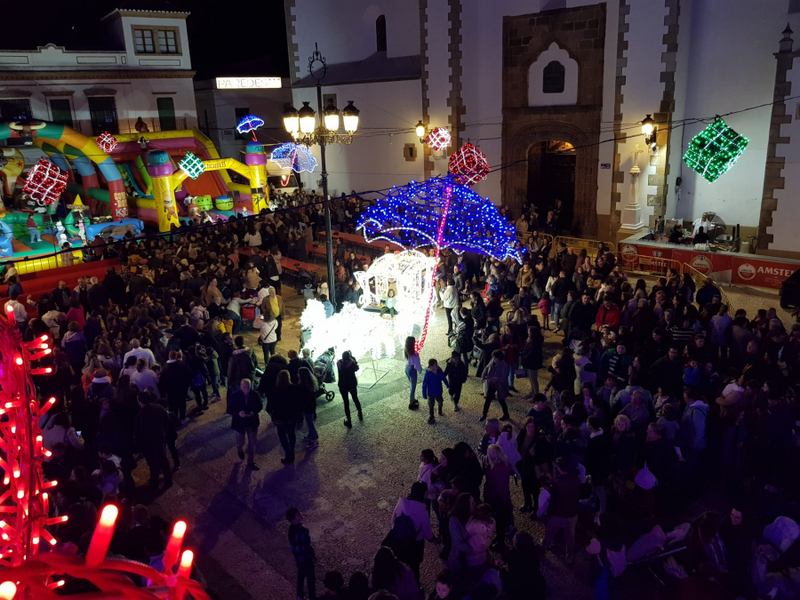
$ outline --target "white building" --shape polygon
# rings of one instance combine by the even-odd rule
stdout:
[[[264,76],[231,76],[226,73],[220,73],[221,78],[202,80],[194,82],[199,127],[213,142],[221,155],[240,159],[246,143],[253,140],[251,134],[239,134],[235,128],[243,116],[252,114],[264,119],[264,125],[257,130],[258,140],[268,148],[272,145],[291,140],[283,127],[282,116],[285,104],[293,101],[289,80],[285,78]]]
[[[193,128],[197,121],[186,23],[188,12],[146,11],[117,9],[105,16],[96,26],[109,28],[110,48],[101,50],[79,51],[50,44],[33,50],[0,50],[0,121],[35,118],[67,125],[84,134],[96,135],[104,131],[129,134],[140,116],[151,131]]]
[[[352,146],[328,149],[331,188],[337,191],[377,189],[447,172],[447,160],[433,156],[413,132],[420,118],[427,127],[448,126],[454,138],[451,152],[467,141],[477,144],[496,168],[475,190],[513,208],[529,200],[545,212],[558,198],[565,202],[564,212],[576,233],[608,239],[651,225],[656,215],[692,220],[709,211],[717,213],[727,224],[741,224],[743,237],[758,232],[759,252],[800,255],[800,213],[792,205],[800,190],[800,111],[793,82],[800,79],[790,33],[782,34],[788,22],[793,29],[800,27],[800,3],[796,0],[616,0],[597,2],[577,0],[412,0],[357,0],[322,3],[311,0],[286,0],[286,15],[290,63],[296,109],[306,100],[316,110],[316,97],[306,64],[316,42],[329,63],[323,93],[334,94],[339,109],[352,99],[361,111],[361,128]],[[692,138],[720,114],[730,127],[750,140],[740,160],[714,183],[709,183],[681,160]],[[656,120],[656,147],[652,152],[645,143],[640,124],[648,113]]]

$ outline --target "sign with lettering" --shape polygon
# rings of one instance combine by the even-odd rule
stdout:
[[[216,77],[216,85],[217,89],[274,89],[282,87],[281,77]]]
[[[737,284],[776,289],[780,289],[782,283],[800,267],[796,262],[788,262],[756,259],[753,255],[746,255],[746,258],[734,257],[733,264],[732,283]]]

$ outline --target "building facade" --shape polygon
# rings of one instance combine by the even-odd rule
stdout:
[[[105,130],[111,133],[129,133],[134,131],[137,120],[141,118],[150,131],[194,128],[197,122],[186,22],[187,12],[115,10],[104,17],[98,27],[108,27],[109,48],[100,50],[74,50],[50,44],[31,50],[0,50],[0,121],[34,118],[67,125],[86,135],[97,135]]]
[[[475,190],[516,210],[525,202],[534,203],[543,215],[560,198],[569,227],[584,236],[611,239],[652,226],[657,215],[691,221],[713,211],[728,225],[741,225],[742,237],[758,236],[759,253],[800,255],[800,237],[792,234],[800,223],[793,201],[800,191],[800,176],[793,167],[800,158],[799,116],[794,51],[791,30],[800,26],[798,0],[612,0],[597,2],[574,0],[416,0],[402,3],[374,0],[322,4],[308,0],[285,0],[293,99],[298,109],[305,100],[316,110],[316,98],[306,63],[317,42],[329,65],[322,93],[335,95],[339,109],[352,99],[361,110],[361,128],[352,146],[328,150],[331,188],[339,191],[380,189],[447,172],[446,156],[434,153],[414,135],[414,125],[421,119],[428,129],[447,126],[454,138],[449,153],[468,140],[481,148],[495,169]],[[750,143],[729,171],[711,184],[682,160],[692,139],[718,116]],[[645,142],[640,123],[649,114],[655,122],[654,147]]]
[[[291,140],[283,126],[282,115],[285,104],[292,102],[292,94],[289,80],[285,78],[247,77],[223,77],[225,84],[219,87],[216,79],[199,80],[194,82],[199,127],[214,143],[221,156],[240,158],[247,142],[252,141],[251,134],[239,134],[236,129],[237,124],[246,115],[255,114],[264,120],[264,125],[257,130],[258,139],[267,147]],[[263,79],[278,80],[281,84],[277,87],[249,87],[263,85],[258,82]],[[276,80],[269,85],[278,85]]]

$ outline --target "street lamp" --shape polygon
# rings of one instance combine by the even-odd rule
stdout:
[[[328,175],[326,167],[326,146],[330,144],[350,144],[359,124],[359,110],[354,106],[353,101],[349,101],[346,107],[340,112],[331,97],[323,110],[321,82],[327,72],[326,60],[319,51],[316,43],[315,49],[308,61],[308,71],[316,81],[317,109],[322,123],[317,124],[317,113],[309,106],[310,102],[303,102],[303,106],[298,110],[288,104],[284,111],[283,120],[285,129],[294,139],[296,143],[308,146],[316,144],[320,146],[320,162],[326,233],[326,254],[328,269],[329,300],[335,306],[335,289],[330,200],[328,190]],[[345,134],[339,133],[341,120]]]
[[[647,114],[645,119],[641,123],[642,132],[645,137],[645,142],[651,150],[655,150],[656,146],[656,133],[657,131],[654,120],[652,119],[650,114]]]
[[[415,132],[420,141],[420,143],[424,143],[426,135],[426,128],[421,119],[415,127]]]

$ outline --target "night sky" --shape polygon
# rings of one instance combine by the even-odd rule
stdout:
[[[31,21],[29,17],[12,26],[13,20],[8,19],[0,40],[0,47],[7,49],[29,49],[52,43],[76,50],[111,48],[101,18],[116,8],[151,10],[181,10],[190,12],[187,23],[189,33],[192,64],[197,73],[197,80],[220,75],[243,75],[288,76],[288,65],[283,0],[260,0],[256,2],[240,3],[211,2],[206,0],[82,0],[73,4],[62,0],[38,0],[35,11],[37,15],[47,14]]]

